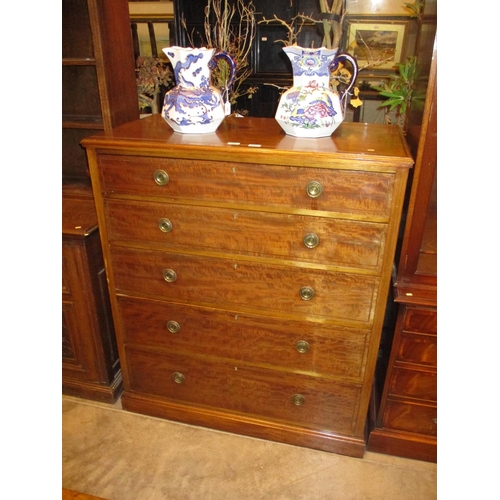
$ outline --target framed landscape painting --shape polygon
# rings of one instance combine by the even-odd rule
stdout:
[[[407,22],[394,23],[354,20],[348,20],[347,51],[356,58],[359,67],[362,68],[369,65],[375,69],[394,69],[401,59]]]

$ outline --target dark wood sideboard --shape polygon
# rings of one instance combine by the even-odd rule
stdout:
[[[360,457],[365,451],[365,425],[407,180],[413,160],[398,126],[344,123],[330,138],[300,139],[285,135],[274,119],[227,117],[215,134],[175,134],[158,114],[84,140],[89,162],[124,381],[123,407],[127,410],[262,438]]]
[[[94,200],[90,189],[86,187],[63,189],[62,206],[62,388],[65,394],[106,402],[114,402],[122,392],[122,379],[109,298]]]

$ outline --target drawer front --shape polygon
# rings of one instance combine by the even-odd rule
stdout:
[[[127,359],[132,391],[158,396],[193,404],[238,412],[301,424],[311,428],[320,427],[346,433],[352,433],[352,422],[355,414],[360,390],[357,386],[259,368],[169,354],[161,355],[128,349]]]
[[[390,395],[395,395],[420,399],[437,402],[437,374],[434,372],[428,372],[420,371],[398,367],[395,367],[391,376]]]
[[[343,266],[363,267],[377,271],[381,269],[387,225],[383,224],[286,214],[248,211],[159,203],[107,200],[105,208],[109,224],[109,239],[113,241],[148,243],[163,248],[193,248],[292,259]]]
[[[428,435],[437,436],[437,408],[434,406],[429,406],[412,403],[401,402],[397,401],[387,401],[386,410],[384,414],[384,427],[388,428]]]
[[[394,174],[386,173],[324,169],[209,161],[194,159],[173,159],[111,155],[99,155],[102,188],[105,195],[119,194],[149,196],[174,199],[188,199],[257,205],[286,206],[296,209],[318,210],[387,218],[390,212],[394,186]],[[307,194],[306,187],[312,182],[321,183],[320,196],[312,197]],[[155,180],[156,171],[162,171],[168,175],[168,182],[160,186]],[[315,196],[319,191],[313,188],[310,195]]]
[[[404,331],[411,332],[437,335],[437,312],[436,310],[407,307],[405,311],[404,327]]]
[[[411,334],[403,333],[400,336],[400,340],[398,348],[397,361],[417,364],[432,367],[437,367],[437,337],[432,335]]]
[[[366,347],[371,331],[366,330],[326,325],[309,321],[296,321],[277,319],[244,313],[220,311],[206,308],[149,300],[118,297],[126,345],[172,352],[185,352],[277,366],[290,370],[304,371],[329,376],[345,376],[362,380],[365,365]]]
[[[259,262],[241,261],[132,249],[116,246],[112,251],[112,261],[117,291],[126,293],[151,294],[171,301],[223,307],[239,306],[279,313],[317,316],[365,322],[372,321],[378,286],[377,277],[284,266],[263,264]],[[174,281],[168,282],[164,277],[169,275]]]

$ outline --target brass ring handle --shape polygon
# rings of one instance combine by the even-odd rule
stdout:
[[[172,375],[172,377],[175,383],[181,384],[185,381],[185,377],[182,373],[178,372],[174,372]]]
[[[156,183],[160,186],[162,186],[167,185],[169,181],[169,177],[167,173],[163,170],[158,169],[154,173],[154,179]]]
[[[175,271],[171,269],[165,269],[163,272],[163,276],[166,282],[175,282],[177,278],[177,275]]]
[[[158,223],[158,226],[161,231],[167,233],[171,232],[173,228],[172,222],[169,219],[165,218],[161,218]]]
[[[304,404],[305,402],[305,398],[303,395],[299,394],[296,394],[292,396],[292,401],[295,405],[300,406]]]
[[[309,233],[304,236],[303,241],[304,244],[307,248],[312,249],[318,246],[320,241],[318,236],[314,233]]]
[[[167,322],[167,328],[170,333],[177,333],[179,332],[181,328],[179,323],[173,320],[171,320]]]
[[[301,340],[296,343],[296,348],[299,353],[307,353],[310,349],[310,345],[307,341]]]
[[[315,295],[314,289],[313,288],[308,286],[305,286],[300,288],[299,294],[302,299],[306,301],[311,300]]]
[[[306,186],[306,191],[307,195],[311,198],[316,198],[320,196],[322,194],[323,188],[320,182],[316,181],[310,181]]]

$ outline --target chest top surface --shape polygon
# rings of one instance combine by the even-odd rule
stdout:
[[[412,166],[413,162],[409,149],[399,127],[391,125],[352,123],[343,123],[331,137],[315,139],[293,137],[285,134],[273,118],[227,117],[215,133],[205,134],[182,134],[173,132],[160,115],[153,115],[146,118],[130,122],[100,135],[87,138],[82,141],[82,145],[88,148],[130,150],[134,153],[159,155],[166,154],[189,157],[205,157],[207,150],[213,159],[226,159],[230,154],[232,161],[275,163],[280,162],[292,165],[303,165],[315,160],[310,166],[328,166],[333,154],[336,160],[389,163],[393,166],[408,168]]]

